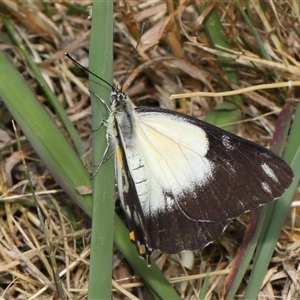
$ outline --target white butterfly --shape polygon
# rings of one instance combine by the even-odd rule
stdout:
[[[176,253],[186,250],[192,250],[204,247],[221,235],[231,219],[252,209],[268,203],[281,196],[293,179],[293,171],[280,157],[263,147],[192,117],[165,109],[146,107],[132,107],[127,100],[127,94],[112,86],[111,99],[111,107],[108,107],[102,99],[96,95],[106,107],[110,115],[107,121],[107,139],[108,143],[105,153],[106,158],[110,146],[114,147],[115,159],[115,171],[119,195],[126,214],[131,238],[135,244],[139,255],[150,262],[151,250],[157,249],[165,253]]]

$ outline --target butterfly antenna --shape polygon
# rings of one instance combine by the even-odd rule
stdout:
[[[82,68],[89,73],[93,75],[100,80],[108,85],[114,90],[116,90],[116,87],[115,87],[107,81],[100,77],[98,75],[91,71],[87,68],[85,67],[72,57],[69,53],[65,53],[65,56],[72,60],[73,62]]]
[[[125,74],[124,79],[121,84],[121,86],[120,90],[122,91],[122,89],[128,77],[128,74],[134,58],[136,53],[137,53],[137,50],[142,36],[144,32],[145,27],[145,23],[142,23],[139,37],[137,41],[137,43],[132,55],[129,62],[129,65]]]

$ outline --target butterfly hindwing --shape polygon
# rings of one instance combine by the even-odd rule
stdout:
[[[139,255],[147,261],[150,266],[150,255],[152,250],[150,236],[148,232],[148,228],[146,222],[141,206],[134,182],[130,173],[124,150],[124,146],[121,139],[119,134],[117,124],[116,127],[117,133],[115,141],[115,171],[118,188],[119,193],[121,202],[126,215],[128,227],[130,234],[130,238],[136,246],[137,251]]]

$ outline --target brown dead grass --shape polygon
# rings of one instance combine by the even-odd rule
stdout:
[[[242,88],[267,82],[295,80],[299,78],[299,54],[300,42],[299,9],[297,1],[264,2],[264,12],[258,4],[250,9],[258,32],[273,60],[269,61],[261,56],[252,36],[235,6],[234,1],[220,1],[212,4],[200,15],[195,8],[199,0],[175,8],[170,2],[158,1],[117,1],[115,5],[115,47],[114,76],[119,82],[123,81],[139,31],[137,23],[145,22],[147,27],[139,46],[134,68],[126,82],[124,88],[137,105],[157,105],[185,112],[201,118],[215,106],[223,101],[222,97],[211,98],[195,97],[177,102],[168,100],[171,94],[201,91],[221,92],[220,79],[223,73],[216,60],[215,53],[221,53],[211,47],[202,27],[203,18],[214,7],[218,12],[231,47],[230,56],[235,59]],[[58,271],[67,299],[85,299],[87,294],[90,239],[89,221],[80,211],[65,204],[64,194],[51,178],[22,135],[20,137],[28,168],[34,179],[34,186],[45,221],[45,228],[52,251],[49,257],[41,224],[31,194],[26,194],[28,185],[10,127],[10,117],[4,107],[0,106],[4,123],[0,133],[1,166],[0,175],[0,271],[0,297],[7,299],[57,299],[57,290],[53,276],[52,268]],[[63,59],[64,52],[71,52],[82,64],[87,65],[90,22],[85,5],[91,5],[90,1],[68,1],[68,5],[54,1],[28,3],[0,1],[0,6],[20,29],[48,81],[59,97],[86,144],[86,149],[90,148],[90,108],[87,87],[87,77],[83,72],[81,77],[74,76],[66,66],[72,63]],[[286,222],[269,270],[263,292],[265,297],[274,295],[280,298],[297,297],[299,286],[299,222],[297,208],[292,208],[291,219]],[[298,89],[292,90],[288,96],[284,89],[251,92],[244,96],[243,112],[249,121],[240,127],[240,134],[257,142],[267,145],[274,130],[274,122],[286,99],[297,97]],[[186,257],[189,276],[212,270],[216,274],[210,278],[209,293],[206,299],[216,299],[216,294],[221,294],[224,276],[241,240],[247,217],[245,216],[232,224],[217,246],[212,245],[201,254],[202,260],[197,257]],[[147,299],[147,292],[116,249],[113,270],[113,284],[115,299]],[[171,261],[169,256],[163,255],[157,263],[161,266],[168,266],[164,274],[173,281],[183,299],[195,299],[194,290],[199,291],[204,278],[187,282],[182,267]],[[37,84],[30,75],[22,57],[14,46],[2,38],[0,47],[13,53],[15,65],[43,103],[44,97]]]

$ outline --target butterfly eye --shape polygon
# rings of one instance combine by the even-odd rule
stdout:
[[[111,103],[114,103],[120,101],[118,100],[119,98],[118,94],[117,94],[113,92],[112,92],[110,97]]]

